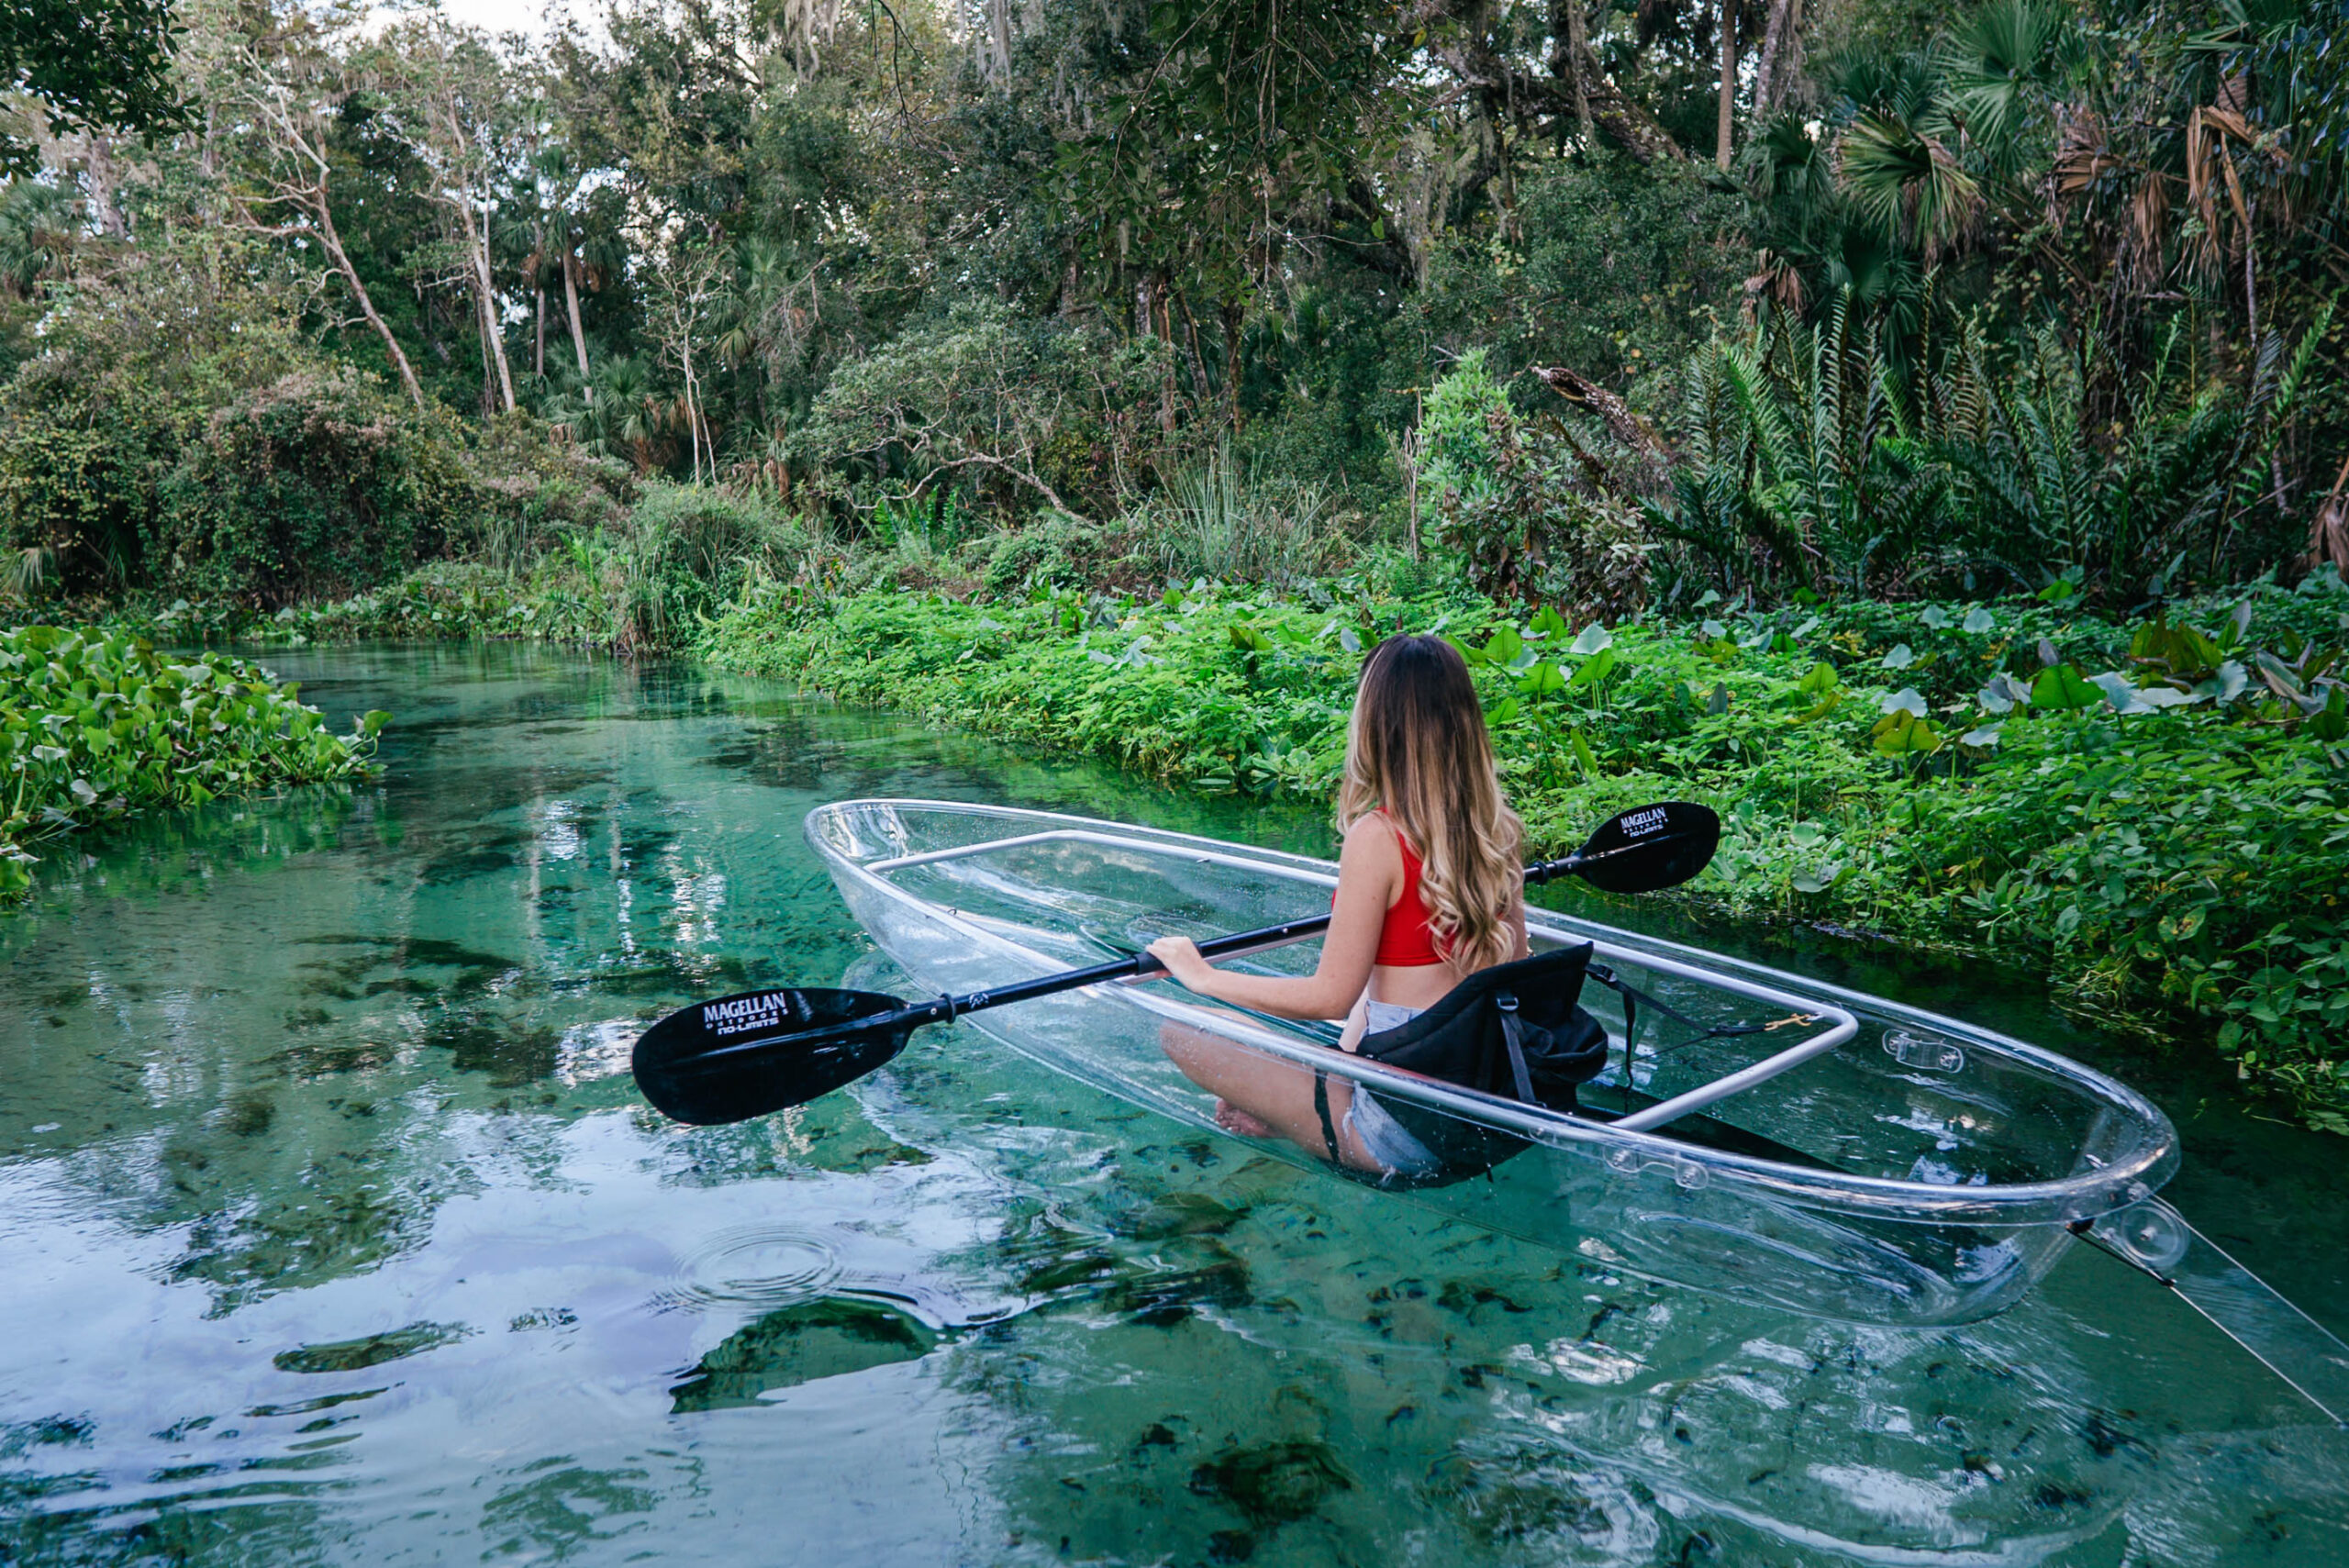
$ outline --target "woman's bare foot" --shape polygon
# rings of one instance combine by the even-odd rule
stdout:
[[[1217,1103],[1214,1119],[1220,1128],[1236,1135],[1249,1138],[1268,1139],[1277,1136],[1275,1129],[1267,1123],[1219,1098]]]

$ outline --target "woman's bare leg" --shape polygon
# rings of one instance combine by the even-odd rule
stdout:
[[[1300,1064],[1266,1055],[1245,1045],[1186,1025],[1170,1022],[1161,1025],[1161,1047],[1184,1074],[1234,1110],[1319,1157],[1332,1159],[1314,1102],[1315,1073]],[[1341,1147],[1334,1158],[1357,1170],[1379,1170],[1342,1122],[1352,1103],[1352,1083],[1335,1074],[1326,1076],[1326,1095],[1331,1124],[1339,1129]]]

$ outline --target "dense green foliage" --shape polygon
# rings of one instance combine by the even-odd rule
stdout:
[[[32,626],[0,631],[0,903],[27,889],[38,840],[128,811],[165,805],[187,805],[278,784],[352,779],[367,773],[374,736],[390,716],[378,712],[362,717],[350,735],[339,737],[322,726],[317,710],[299,702],[296,686],[276,683],[249,662],[211,653],[176,663],[142,639]]]
[[[1442,629],[1470,653],[1503,750],[1505,775],[1541,850],[1570,848],[1591,820],[1638,798],[1694,797],[1721,808],[1730,829],[1720,857],[1693,893],[1729,914],[1806,920],[1995,952],[2047,966],[2066,1002],[2106,1020],[2198,1031],[2320,1125],[2349,1132],[2349,917],[2340,869],[2349,855],[2349,713],[2341,685],[2311,685],[2349,656],[2349,593],[2332,575],[2290,594],[2269,587],[2126,625],[2042,600],[1729,611],[1693,622],[1651,619],[1576,628],[1548,610],[1526,625],[1480,598],[1384,596],[1351,581],[1291,596],[1198,585],[1141,597],[1046,589],[982,603],[886,592],[807,604],[770,595],[718,623],[707,649],[718,662],[816,683],[841,695],[1114,759],[1204,787],[1324,795],[1334,782],[1362,649],[1395,630]]]
[[[167,0],[10,0],[0,11],[0,86],[28,95],[46,116],[67,126],[149,132],[181,120],[171,72],[171,30]],[[0,132],[0,162],[20,171],[38,164],[34,149],[24,141]]]
[[[560,553],[612,528],[617,475],[732,484],[837,538],[950,548],[973,531],[1076,520],[1196,535],[1188,551],[1249,573],[1264,517],[1302,512],[1355,537],[1438,544],[1489,592],[1614,613],[1715,591],[1951,596],[2033,590],[2065,573],[2107,607],[2349,558],[2340,432],[2349,421],[2349,325],[2338,314],[2349,141],[2349,6],[2336,0],[1989,0],[1930,18],[1897,0],[1605,5],[1178,0],[1085,8],[608,4],[601,26],[500,40],[424,10],[373,30],[359,10],[184,0],[150,147],[120,146],[99,117],[59,127],[41,175],[0,183],[0,532],[19,592],[238,595],[272,607],[368,590],[447,554],[514,567],[517,531]],[[1453,473],[1456,376],[1486,377],[1480,480]]]

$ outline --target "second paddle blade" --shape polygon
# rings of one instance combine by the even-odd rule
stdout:
[[[718,1125],[740,1121],[816,1098],[884,1065],[902,1051],[915,1024],[907,1020],[879,1021],[903,1007],[897,998],[879,994],[823,988],[772,988],[696,1004],[663,1018],[637,1040],[631,1062],[635,1079],[649,1102],[671,1118],[694,1125]]]
[[[1588,884],[1604,891],[1621,894],[1644,893],[1677,885],[1696,876],[1712,860],[1721,829],[1718,816],[1705,806],[1682,802],[1663,802],[1625,812],[1601,825],[1578,852],[1593,861],[1577,873]]]

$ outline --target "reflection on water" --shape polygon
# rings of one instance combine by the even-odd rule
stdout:
[[[1833,1328],[1614,1277],[1597,1262],[1488,1236],[1150,1118],[943,1029],[856,1089],[750,1125],[696,1131],[662,1125],[632,1096],[626,1051],[641,1023],[694,996],[775,983],[889,984],[798,836],[818,801],[869,792],[1002,799],[1320,849],[1314,816],[1182,799],[1107,773],[805,702],[757,684],[501,648],[312,651],[273,660],[326,707],[397,711],[380,784],[208,809],[61,848],[29,910],[0,929],[0,1559],[32,1562],[695,1559],[871,1562],[2335,1563],[2349,1551],[2349,1444],[2158,1290],[2083,1253],[2005,1318],[1931,1335]],[[2111,1063],[2163,1089],[2190,1152],[2176,1195],[2199,1221],[2321,1311],[2343,1299],[2334,1146],[2252,1120],[2168,1063],[2054,1022],[2024,987],[1946,973],[1888,973],[1865,949],[1818,943],[1799,961],[1861,984],[1889,985]]]

